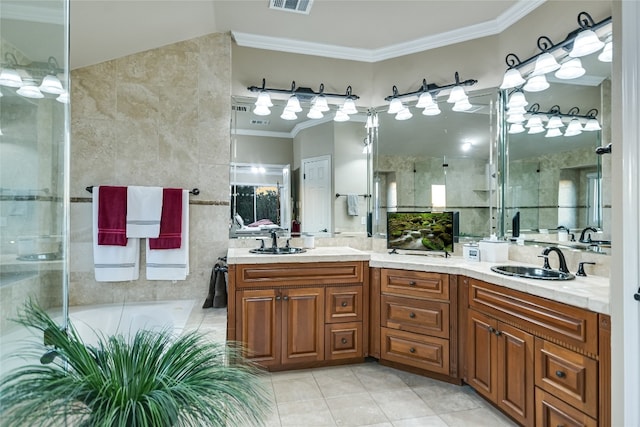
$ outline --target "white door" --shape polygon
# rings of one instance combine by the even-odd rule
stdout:
[[[302,232],[317,235],[321,235],[325,233],[330,233],[331,227],[331,209],[332,205],[331,192],[330,156],[322,156],[308,159],[303,159],[302,163],[303,169],[302,202],[303,200],[302,213]]]

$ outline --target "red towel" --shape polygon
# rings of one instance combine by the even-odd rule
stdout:
[[[182,200],[182,196],[183,190],[176,188],[163,188],[163,196],[162,209],[160,223],[160,233],[158,238],[149,238],[149,249],[177,249],[181,247],[182,239],[182,215],[183,211]]]
[[[98,211],[98,245],[127,246],[126,227],[127,195],[127,187],[105,186],[99,186]]]

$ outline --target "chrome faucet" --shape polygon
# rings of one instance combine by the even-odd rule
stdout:
[[[542,256],[545,260],[542,268],[551,269],[550,264],[549,266],[548,256],[550,252],[556,252],[558,256],[559,262],[559,271],[566,273],[570,273],[567,266],[565,257],[561,250],[557,247],[551,246],[553,247],[547,247],[542,251]]]
[[[582,230],[579,240],[579,242],[584,243],[591,243],[591,234],[589,234],[586,238],[585,235],[588,231],[596,232],[599,231],[595,228],[590,226]]]
[[[276,230],[272,230],[270,233],[272,241],[272,249],[274,249],[274,250],[278,248],[277,243],[278,236]]]

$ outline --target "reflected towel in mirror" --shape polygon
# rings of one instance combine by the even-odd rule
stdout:
[[[359,215],[358,206],[358,195],[356,194],[348,194],[347,197],[347,214],[351,216],[357,216]]]

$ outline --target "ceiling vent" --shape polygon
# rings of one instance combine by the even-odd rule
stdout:
[[[312,6],[313,0],[269,0],[269,8],[280,10],[299,13],[308,14]]]
[[[244,106],[232,105],[232,111],[236,111],[245,112],[248,110],[246,106]]]

